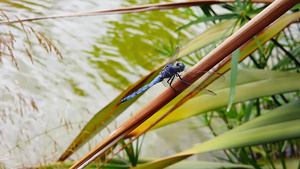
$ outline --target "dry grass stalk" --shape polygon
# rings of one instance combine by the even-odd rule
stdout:
[[[2,14],[6,19],[8,23],[10,23],[10,19],[9,18],[4,12],[1,8],[0,10]]]
[[[26,36],[26,38],[31,49],[31,46],[32,48],[31,41],[29,39],[28,34],[26,30],[22,21],[16,16],[16,17],[18,20]]]
[[[40,45],[43,46],[44,49],[48,52],[49,52],[47,45],[43,42],[42,38],[38,35],[38,31],[37,33],[31,26],[30,28],[31,30],[37,39]]]
[[[29,29],[27,29],[26,25],[23,24],[23,21],[16,17],[18,21],[16,22],[20,23],[22,29],[26,36],[26,39],[29,45],[29,48],[24,43],[23,45],[25,49],[26,53],[30,59],[32,64],[34,63],[32,54],[31,54],[29,49],[31,49],[32,47],[32,43],[30,40],[31,31],[34,34],[37,39],[39,43],[48,53],[52,51],[52,47],[56,53],[61,59],[63,58],[61,53],[57,47],[43,34],[40,32],[35,31],[32,27],[29,27]],[[5,54],[5,50],[7,49],[9,53],[8,55],[10,55],[17,69],[19,69],[16,58],[15,57],[13,52],[14,46],[14,44],[16,41],[15,37],[11,31],[7,34],[0,32],[2,34],[0,38],[0,62],[2,62],[2,58]],[[4,20],[7,20],[7,23],[11,23],[10,19],[9,18],[5,13],[4,11],[0,9],[2,16]]]
[[[50,53],[52,51],[52,47],[50,46],[54,46],[51,42],[45,35],[40,32],[37,33],[42,37],[43,37],[43,38],[46,42],[49,48]]]
[[[12,62],[14,62],[17,69],[19,70],[19,68],[17,62],[13,53],[13,51],[11,47],[10,47],[8,43],[1,34],[0,39],[0,44],[3,44],[4,46],[4,50],[5,48],[8,49],[9,52],[12,60]]]
[[[34,64],[33,59],[31,54],[25,45],[24,46],[24,47],[26,51],[26,52],[30,59],[32,64]]]
[[[41,37],[43,37],[43,39],[47,42],[50,52],[52,51],[52,47],[58,56],[59,55],[61,59],[63,59],[62,55],[58,49],[45,35],[40,32],[38,32]]]
[[[14,42],[16,42],[15,38],[11,32],[10,30],[9,32],[10,39],[11,45],[11,46],[14,50]]]

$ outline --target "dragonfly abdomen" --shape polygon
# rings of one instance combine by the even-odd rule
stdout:
[[[121,100],[120,103],[122,103],[134,97],[144,91],[156,84],[160,82],[164,79],[161,75],[158,75],[155,79],[146,85],[136,91],[130,95]]]

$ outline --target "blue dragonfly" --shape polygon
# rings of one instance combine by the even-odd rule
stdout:
[[[177,77],[183,82],[189,85],[191,85],[189,82],[185,81],[182,79],[180,74],[179,73],[183,72],[185,68],[185,66],[184,64],[180,62],[175,62],[177,61],[180,49],[180,47],[177,47],[174,53],[167,63],[158,76],[154,77],[156,78],[146,85],[142,87],[133,93],[124,98],[119,102],[122,103],[136,96],[142,92],[155,85],[156,84],[164,81],[165,82],[164,85],[166,85],[166,84],[172,88],[175,92],[176,94],[176,89],[173,88],[171,84]],[[207,89],[201,89],[202,93],[216,95],[215,93]]]

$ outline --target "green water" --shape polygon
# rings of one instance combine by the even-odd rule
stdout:
[[[163,63],[169,57],[158,53],[155,49],[162,48],[162,44],[170,46],[170,42],[175,44],[179,35],[175,31],[178,27],[189,21],[188,16],[184,9],[173,9],[175,10],[156,11],[126,14],[120,14],[99,16],[77,17],[42,20],[24,23],[26,30],[32,28],[36,31],[42,32],[52,43],[56,45],[62,55],[63,59],[56,55],[54,51],[47,53],[32,33],[26,35],[19,24],[11,25],[2,25],[0,31],[3,36],[10,31],[15,37],[14,48],[13,52],[20,70],[18,70],[11,58],[8,50],[4,50],[0,67],[1,74],[0,91],[0,109],[1,113],[0,126],[0,157],[6,167],[19,167],[55,161],[75,137],[87,121],[96,113],[121,93],[126,88]],[[90,0],[84,1],[35,1],[0,1],[0,7],[12,21],[17,15],[19,19],[52,15],[112,9],[151,3],[143,0],[140,4],[132,1],[94,1]],[[100,140],[122,123],[125,119],[115,122],[111,128],[100,134],[79,153],[71,158],[78,159],[83,155]],[[179,41],[182,46],[187,39],[187,35],[181,33]],[[33,57],[33,65],[26,53],[26,47]],[[192,35],[197,33],[187,31],[186,34]],[[128,115],[137,108],[133,108],[128,111]],[[27,35],[31,43],[31,48],[27,39]],[[150,1],[155,4],[160,1]],[[6,20],[2,15],[1,20]]]

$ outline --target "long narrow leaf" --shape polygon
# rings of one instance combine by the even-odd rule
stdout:
[[[207,17],[200,18],[187,24],[183,26],[178,28],[176,31],[182,31],[180,30],[185,29],[195,24],[197,24],[202,22],[213,21],[225,19],[231,19],[236,17],[238,15],[234,14],[226,14],[222,15],[219,15]]]
[[[275,109],[253,120],[231,130],[227,132],[190,149],[175,155],[174,156],[175,158],[180,155],[186,155],[196,153],[202,153],[217,150],[226,149],[249,146],[271,142],[295,138],[300,138],[300,129],[299,131],[300,123],[300,101],[298,100]],[[134,169],[144,168],[152,165],[158,167],[153,167],[153,169],[166,167],[165,163],[171,165],[175,161],[172,156],[166,158],[134,167]]]
[[[231,66],[230,87],[229,102],[227,107],[227,111],[229,112],[233,102],[235,92],[235,88],[237,79],[238,69],[239,53],[239,49],[238,49],[233,53],[231,61]]]
[[[237,82],[235,94],[234,98],[233,103],[237,103],[239,102],[261,97],[288,92],[300,90],[300,74],[296,73],[283,72],[264,70],[256,70],[252,69],[248,70],[244,70],[240,70],[237,78]],[[191,99],[173,112],[153,128],[154,129],[188,118],[194,116],[198,115],[205,112],[219,108],[224,107],[228,104],[228,95],[230,90],[230,86],[228,80],[229,75],[226,75],[226,83],[216,85],[213,91],[217,93],[217,96],[203,95],[197,96]],[[159,111],[136,129],[132,132],[131,132],[129,136],[136,136],[155,121],[173,106],[174,103],[171,103]]]
[[[253,169],[253,167],[249,165],[240,164],[226,163],[211,162],[199,161],[182,161],[178,163],[166,168],[167,169],[214,169],[219,168],[217,169],[226,168],[249,168]]]

